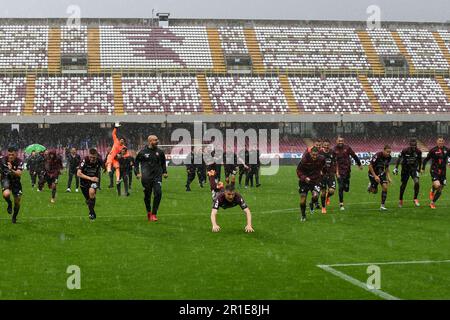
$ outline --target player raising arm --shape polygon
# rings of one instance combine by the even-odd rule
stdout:
[[[212,232],[219,232],[221,227],[217,224],[217,220],[216,218],[219,208],[227,209],[239,205],[246,215],[247,223],[245,227],[245,232],[249,233],[254,232],[252,225],[252,218],[250,210],[244,200],[240,194],[236,192],[234,186],[230,184],[225,187],[224,191],[218,192],[216,196],[213,201],[213,205],[211,213]]]

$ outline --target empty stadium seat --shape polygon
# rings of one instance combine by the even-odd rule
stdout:
[[[61,26],[61,54],[87,54],[87,26]]]
[[[247,49],[244,33],[242,27],[222,27],[218,29],[222,47],[225,55],[248,54],[248,47]]]

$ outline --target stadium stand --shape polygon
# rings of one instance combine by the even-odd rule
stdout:
[[[370,83],[384,112],[389,114],[398,112],[415,113],[436,113],[447,112],[450,107],[450,103],[438,82],[433,78],[369,78]]]
[[[61,54],[87,54],[87,26],[61,26]]]
[[[36,93],[34,111],[35,114],[73,114],[80,115],[92,113],[105,114],[111,115],[114,110],[114,101],[112,85],[112,79],[109,77],[38,77],[36,80]]]
[[[0,77],[0,114],[4,115],[13,114],[20,115],[25,105],[26,85],[25,77]]]
[[[196,77],[189,77],[126,77],[122,78],[124,97],[124,110],[125,114],[165,113],[188,114],[202,112],[201,100]]]
[[[306,112],[319,113],[323,112],[334,113],[356,113],[373,112],[369,99],[357,78],[352,77],[346,78],[338,78],[334,77],[326,78],[307,78],[291,77],[290,82],[293,89],[294,95],[301,111]]]
[[[288,112],[288,105],[278,78],[266,77],[208,77],[207,81],[214,112],[221,113],[257,113],[270,114],[279,113],[283,114]]]

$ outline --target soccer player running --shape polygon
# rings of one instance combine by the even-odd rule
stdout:
[[[401,181],[399,201],[399,205],[400,209],[403,205],[403,198],[409,178],[413,179],[414,185],[414,205],[419,208],[420,204],[418,199],[419,189],[419,172],[421,171],[422,159],[422,153],[417,147],[417,143],[416,139],[411,139],[409,143],[409,147],[402,150],[397,160],[395,168],[393,171],[394,175],[398,175],[398,168],[400,163],[402,164],[401,177]]]
[[[157,136],[151,134],[148,138],[148,145],[137,154],[135,161],[135,173],[138,179],[141,179],[141,182],[144,189],[144,202],[146,207],[148,220],[151,221],[158,221],[157,215],[162,195],[162,177],[167,178],[168,176],[166,166],[166,158],[163,150],[159,149],[158,146],[159,141]],[[153,210],[151,204],[151,198],[152,193],[154,191]]]
[[[312,202],[316,202],[318,199],[320,191],[320,185],[322,178],[322,171],[325,165],[325,160],[323,156],[319,155],[319,151],[317,147],[312,147],[310,151],[305,153],[297,167],[297,175],[299,179],[300,206],[301,216],[301,221],[304,222],[306,221],[306,205],[307,195],[310,191],[312,195]]]
[[[13,147],[9,147],[8,150],[7,157],[0,157],[1,171],[2,195],[7,204],[7,210],[8,214],[12,215],[12,223],[16,225],[18,213],[20,209],[22,192],[21,177],[23,169],[23,163],[21,159],[17,157],[17,148]],[[14,210],[11,199],[11,194],[14,199]]]
[[[44,166],[44,179],[41,179],[39,185],[39,189],[42,190],[45,183],[47,182],[48,188],[52,190],[51,203],[55,203],[56,199],[57,186],[58,182],[58,178],[63,168],[62,160],[60,156],[55,153],[57,152],[51,149],[46,156]]]
[[[325,139],[322,144],[322,148],[318,153],[325,158],[325,164],[323,170],[323,175],[321,183],[321,196],[322,214],[326,214],[327,211],[326,207],[330,204],[330,197],[334,194],[336,187],[336,175],[338,172],[336,162],[336,155],[334,151],[330,147],[330,140]]]
[[[442,136],[437,139],[437,146],[433,147],[428,153],[425,159],[424,159],[421,172],[424,172],[427,162],[431,160],[430,174],[432,179],[432,188],[429,195],[430,201],[430,208],[434,209],[436,208],[435,204],[441,195],[443,189],[446,184],[446,168],[448,161],[449,154],[449,150],[444,144],[445,142]]]
[[[350,188],[351,168],[352,163],[351,162],[350,157],[352,157],[361,171],[363,168],[360,160],[353,150],[349,145],[344,144],[344,138],[338,135],[336,147],[335,145],[334,150],[336,156],[337,166],[338,190],[340,206],[341,211],[345,210],[344,203],[344,192],[349,192]]]
[[[89,149],[89,155],[82,160],[77,170],[77,175],[80,179],[81,190],[84,197],[87,205],[89,209],[89,219],[93,222],[96,218],[95,206],[96,202],[96,192],[98,188],[99,177],[102,166],[98,153],[96,149]]]
[[[385,202],[387,197],[388,185],[391,181],[389,167],[391,160],[391,148],[389,145],[385,145],[383,150],[375,154],[370,161],[368,174],[369,178],[368,192],[375,194],[378,192],[378,185],[380,184],[382,189],[381,198],[381,203],[380,210],[387,210],[385,206]]]
[[[211,185],[216,191],[211,212],[212,232],[220,232],[220,227],[217,223],[217,215],[219,208],[228,209],[239,205],[246,215],[247,223],[246,221],[245,232],[249,233],[254,232],[252,225],[252,216],[250,210],[242,197],[239,193],[235,191],[235,186],[230,184],[224,187],[220,188],[214,187],[213,183],[215,182],[213,176],[210,177],[212,181]],[[218,182],[219,186],[222,183]]]
[[[75,177],[75,184],[76,188],[75,191],[78,192],[79,184],[79,178],[77,175],[77,170],[81,162],[81,158],[79,154],[77,154],[77,150],[73,147],[67,155],[66,157],[67,161],[68,176],[68,180],[66,192],[71,192],[71,186],[73,177]]]

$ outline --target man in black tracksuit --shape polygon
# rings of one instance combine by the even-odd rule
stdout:
[[[38,157],[37,153],[34,151],[33,151],[27,161],[27,168],[29,172],[31,179],[32,188],[34,188],[35,184],[36,184],[37,176],[36,168]]]
[[[137,154],[135,161],[135,173],[138,179],[141,179],[144,190],[144,202],[146,207],[148,220],[151,221],[158,221],[157,214],[162,195],[162,191],[161,187],[162,183],[162,177],[167,178],[166,159],[164,152],[158,148],[158,138],[154,135],[150,135],[148,138],[148,145]],[[154,192],[153,211],[150,203],[152,191]]]
[[[73,177],[75,177],[75,180],[76,192],[78,192],[79,186],[79,178],[77,175],[78,168],[81,162],[81,158],[79,154],[77,154],[77,152],[76,148],[71,148],[69,152],[66,155],[67,164],[66,166],[68,170],[68,179],[67,188],[66,192],[71,192],[71,186]]]

